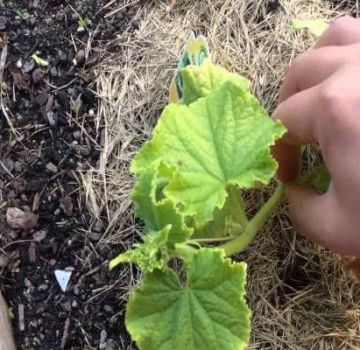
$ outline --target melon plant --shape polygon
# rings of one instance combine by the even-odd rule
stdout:
[[[132,249],[119,255],[110,262],[111,269],[121,263],[136,263],[143,272],[143,277],[136,289],[132,291],[127,307],[125,320],[128,331],[140,350],[244,350],[249,341],[251,326],[251,312],[245,301],[246,263],[233,261],[231,256],[244,250],[251,242],[281,201],[285,185],[280,184],[265,204],[250,219],[242,191],[270,184],[277,170],[277,164],[269,149],[287,131],[280,122],[272,119],[250,91],[250,82],[245,78],[212,63],[204,37],[191,37],[187,44],[170,90],[170,103],[163,111],[153,131],[151,139],[144,144],[132,161],[130,171],[137,177],[132,193],[136,216],[144,222],[143,242],[135,244]]]

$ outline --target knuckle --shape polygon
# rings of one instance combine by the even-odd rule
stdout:
[[[344,110],[344,102],[346,105],[346,96],[337,88],[335,84],[328,83],[322,85],[320,89],[319,96],[319,102],[321,106],[321,109],[325,112],[328,122],[337,123],[342,120],[342,114]]]
[[[330,26],[330,30],[331,30],[338,35],[344,34],[348,33],[348,31],[353,29],[355,19],[353,17],[349,16],[344,16],[334,20]]]

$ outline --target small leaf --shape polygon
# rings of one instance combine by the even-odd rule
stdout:
[[[48,65],[49,67],[49,62],[46,60],[42,58],[36,54],[33,54],[31,57],[38,65],[47,67]]]
[[[169,259],[167,243],[171,226],[169,225],[160,231],[148,233],[145,237],[143,243],[138,244],[134,244],[133,249],[119,255],[110,261],[109,268],[111,270],[118,265],[122,263],[136,263],[142,270],[151,272],[155,269],[162,269],[166,267]]]
[[[210,57],[208,45],[205,37],[201,36],[196,37],[192,31],[185,45],[184,50],[180,59],[178,65],[176,72],[170,87],[169,95],[169,99],[170,103],[174,102],[178,102],[183,97],[184,88],[182,78],[180,71],[184,68],[190,65],[202,65],[206,58]]]
[[[192,235],[192,229],[187,227],[185,223],[185,216],[175,207],[175,203],[169,199],[162,199],[158,200],[156,197],[156,192],[159,186],[159,167],[155,166],[147,169],[141,177],[137,181],[132,193],[132,198],[135,203],[135,214],[145,222],[145,228],[147,232],[152,231],[159,231],[170,224],[169,241],[175,243],[183,242]]]
[[[206,59],[201,67],[195,66],[189,66],[185,69],[180,70],[183,83],[183,96],[182,103],[189,104],[202,97],[209,95],[214,90],[218,88],[223,83],[227,81],[231,81],[242,89],[249,91],[250,89],[250,81],[240,75],[228,72],[227,70],[219,66],[214,65],[209,59]]]
[[[321,36],[329,26],[328,22],[318,19],[294,19],[291,21],[292,27],[296,30],[302,30],[306,29],[307,30],[313,35],[317,38]]]
[[[331,176],[326,166],[325,165],[321,165],[314,168],[308,173],[303,176],[300,181],[302,183],[310,186],[317,190],[322,192],[327,190],[330,184],[331,178]]]
[[[177,204],[183,205],[182,213],[187,216],[193,216],[197,227],[201,227],[212,220],[215,208],[222,208],[226,200],[226,189],[230,184],[242,188],[252,188],[256,182],[267,184],[274,174],[278,165],[271,155],[269,148],[286,131],[280,122],[272,120],[254,97],[233,81],[226,81],[204,98],[200,98],[188,106],[177,104],[172,104],[165,109],[154,131],[152,140],[146,143],[132,161],[131,171],[137,174],[141,174],[155,163],[161,162],[167,167],[175,169],[172,176],[164,189],[165,196]]]
[[[152,273],[146,274],[141,286],[134,292],[129,302],[126,317],[126,325],[132,337],[137,343],[139,350],[244,350],[248,342],[250,331],[250,317],[251,313],[244,300],[246,276],[246,263],[232,263],[230,259],[224,258],[224,252],[219,249],[209,249],[203,248],[196,252],[192,261],[187,267],[187,283],[182,286],[175,272],[171,270],[161,271],[157,270]]]

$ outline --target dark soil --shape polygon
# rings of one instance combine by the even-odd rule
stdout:
[[[100,242],[107,222],[94,219],[88,214],[78,183],[81,173],[92,167],[96,167],[100,153],[101,129],[96,127],[97,100],[89,87],[93,78],[91,68],[106,54],[105,47],[114,34],[126,26],[137,26],[133,20],[135,9],[129,8],[105,19],[103,6],[110,1],[102,0],[77,1],[47,0],[0,0],[0,82],[0,228],[0,288],[11,307],[15,335],[18,349],[114,349],[132,349],[132,344],[123,327],[123,306],[116,296],[128,281],[120,279],[118,272],[108,273],[107,262],[119,249]],[[54,276],[54,270],[67,268],[73,271],[70,284],[66,293],[62,292]],[[45,63],[32,58],[33,53]]]

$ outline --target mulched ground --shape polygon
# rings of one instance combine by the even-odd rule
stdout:
[[[106,53],[106,44],[123,26],[137,27],[133,18],[135,11],[132,7],[108,17],[109,9],[103,7],[110,1],[13,0],[0,0],[0,213],[0,287],[10,305],[18,349],[133,349],[123,325],[123,303],[117,299],[118,292],[128,283],[119,277],[119,272],[108,273],[107,262],[120,249],[102,244],[100,239],[107,223],[93,218],[87,213],[78,183],[82,172],[97,164],[101,147],[101,126],[96,124],[97,99],[89,87],[93,78],[91,69]],[[70,285],[66,293],[62,292],[54,277],[54,269],[67,269],[73,271]],[[121,6],[121,1],[112,1],[113,5]]]

